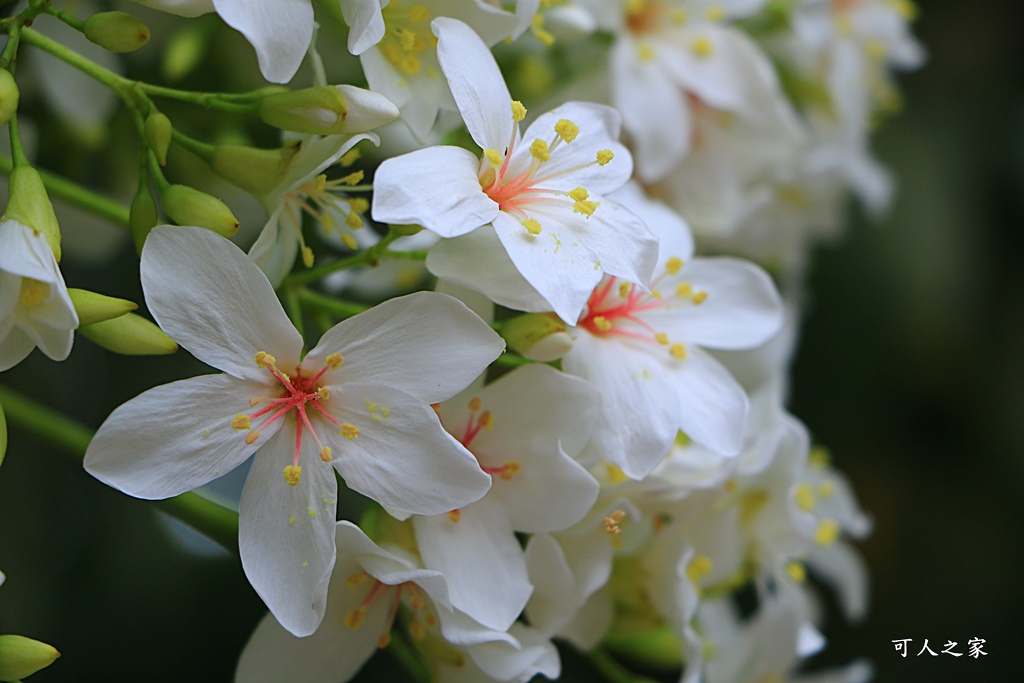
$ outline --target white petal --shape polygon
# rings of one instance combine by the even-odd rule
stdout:
[[[823,546],[816,544],[812,547],[808,562],[816,573],[820,573],[825,581],[837,592],[844,615],[848,619],[854,622],[860,622],[866,614],[868,599],[868,572],[865,562],[849,544],[838,542]]]
[[[44,238],[29,227],[15,220],[5,219],[0,224],[0,271],[45,282],[53,282],[54,274],[49,264],[53,259],[52,253],[48,256],[50,249]]]
[[[498,205],[484,193],[477,176],[480,160],[465,149],[440,145],[385,160],[375,173],[372,215],[376,221],[402,225],[419,224],[443,237],[452,237],[464,234],[492,221],[499,211]]]
[[[614,201],[592,195],[591,200],[598,202],[598,210],[584,223],[585,235],[588,246],[598,258],[601,270],[608,274],[642,285],[649,283],[658,260],[659,246],[657,239],[646,226],[641,218]]]
[[[539,673],[549,678],[557,678],[560,672],[560,663],[554,646],[543,634],[522,624],[516,623],[508,631],[518,641],[515,646],[499,640],[483,643],[469,647],[468,651],[471,658],[488,676],[501,681],[515,680],[525,682],[533,679],[535,673]]]
[[[699,348],[691,347],[685,360],[677,362],[680,366],[674,374],[673,385],[678,395],[680,428],[694,441],[723,455],[735,455],[740,451],[748,407],[748,399],[742,388],[720,364]]]
[[[452,606],[464,612],[487,627],[502,631],[507,630],[522,612],[533,589],[528,577],[525,558],[509,520],[500,503],[485,498],[461,509],[457,523],[446,514],[427,517],[419,516],[413,518],[417,542],[425,566],[443,573],[448,581]]]
[[[674,46],[664,43],[660,44],[659,64],[670,72],[675,81],[711,107],[735,111],[743,107],[748,97],[747,87],[750,79],[756,75],[763,75],[767,59],[758,49],[749,45],[746,38],[736,29],[708,24],[701,24],[684,30],[681,42],[686,46],[696,40],[707,40],[712,52],[707,56],[697,56],[688,47]]]
[[[345,22],[349,25],[348,49],[354,55],[360,55],[368,49],[378,43],[384,37],[386,28],[381,10],[381,4],[379,0],[341,0],[341,8]]]
[[[667,259],[676,258],[687,261],[693,256],[694,244],[692,232],[683,217],[663,202],[646,196],[641,186],[635,182],[631,182],[608,198],[619,203],[632,213],[641,219],[646,227],[658,240],[659,266],[664,269]]]
[[[249,250],[248,256],[263,272],[272,286],[276,288],[291,271],[300,246],[298,228],[293,224],[293,220],[283,204],[271,215],[256,241]]]
[[[295,445],[295,421],[288,417],[286,424],[257,455],[247,479],[240,505],[239,520],[239,547],[243,568],[251,584],[283,627],[294,635],[305,636],[315,632],[324,614],[328,583],[335,561],[334,534],[337,488],[333,469],[315,453],[306,434],[299,462],[302,473],[296,486],[290,485],[283,476],[284,467],[292,465]]]
[[[297,363],[303,341],[287,317],[266,277],[244,253],[227,240],[207,230],[188,226],[157,226],[148,237],[142,254],[141,279],[150,312],[167,334],[200,360],[239,378],[265,382],[268,378],[267,371],[257,367],[253,359],[257,352],[264,351],[276,357],[282,368]]]
[[[379,502],[387,509],[401,513],[435,515],[462,507],[481,498],[490,487],[490,478],[481,470],[472,455],[442,429],[435,412],[421,400],[391,387],[366,384],[347,384],[330,398],[330,411],[341,421],[355,425],[360,431],[350,442],[330,432],[335,465],[349,487]]]
[[[85,456],[85,469],[105,483],[136,497],[148,499],[167,498],[195,488],[233,470],[260,446],[245,444],[245,433],[231,429],[232,419],[239,413],[250,413],[249,398],[267,394],[266,385],[242,381],[225,374],[194,377],[153,388],[117,408],[104,422],[90,443]],[[276,433],[282,423],[278,420],[262,430],[260,445]]]
[[[383,95],[363,88],[343,84],[334,86],[344,97],[346,105],[345,128],[346,134],[358,134],[376,128],[394,120],[400,115],[399,109],[392,101]],[[380,144],[374,135],[375,144]]]
[[[267,80],[277,83],[285,83],[294,76],[300,65],[312,38],[314,18],[310,0],[261,0],[255,3],[245,0],[212,0],[217,12],[228,25],[244,34],[256,51],[261,71]]]
[[[331,328],[307,356],[303,365],[319,369],[329,354],[342,353],[344,358],[341,368],[327,376],[325,381],[345,392],[348,382],[394,386],[428,404],[445,400],[464,388],[484,370],[503,350],[504,342],[490,327],[458,300],[443,294],[432,292],[420,292],[387,301]]]
[[[13,367],[19,363],[27,357],[35,347],[35,343],[19,328],[13,328],[9,332],[0,342],[0,372],[4,371]]]
[[[576,580],[571,570],[560,545],[549,534],[539,533],[531,537],[526,547],[525,554],[530,577],[536,585],[526,609],[526,616],[531,624],[545,633],[556,634],[566,626],[580,608],[584,598],[577,589]]]
[[[460,21],[440,16],[431,23],[432,30],[438,39],[437,56],[460,112],[474,141],[483,149],[494,149],[501,153],[509,145],[513,129],[511,106],[512,99],[492,53],[473,29]]]

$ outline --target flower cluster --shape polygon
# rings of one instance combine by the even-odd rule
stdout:
[[[438,681],[525,681],[562,672],[556,639],[585,651],[611,650],[624,661],[679,669],[683,683],[797,682],[800,662],[823,647],[809,575],[834,588],[849,619],[866,612],[866,571],[849,541],[863,538],[872,526],[825,450],[785,407],[789,360],[799,328],[803,268],[814,240],[835,233],[848,194],[881,211],[890,197],[890,179],[869,152],[869,127],[896,102],[893,70],[915,68],[924,56],[907,28],[914,12],[909,0],[390,0],[341,0],[333,19],[344,23],[370,89],[328,83],[333,63],[320,57],[311,0],[139,0],[152,7],[187,17],[214,11],[252,43],[264,78],[286,83],[308,56],[316,83],[308,89],[200,96],[194,102],[256,117],[290,133],[274,150],[195,141],[173,126],[149,97],[168,93],[139,83],[127,99],[144,133],[140,182],[129,223],[140,252],[141,287],[152,323],[129,312],[135,305],[86,292],[69,296],[59,269],[59,230],[42,185],[12,178],[10,205],[0,225],[0,371],[16,365],[36,346],[55,361],[69,356],[75,329],[113,351],[150,354],[181,347],[217,372],[151,388],[110,413],[88,445],[84,469],[102,482],[139,499],[164,499],[190,492],[251,461],[238,504],[238,548],[245,575],[269,610],[240,656],[238,683],[350,680],[377,649],[399,649]],[[213,172],[259,199],[268,220],[247,254],[228,240],[241,223],[220,199],[162,177],[171,140],[208,162]],[[562,41],[594,55],[585,68],[544,51]],[[866,681],[870,670],[856,663],[821,680]],[[102,83],[126,80],[103,70],[80,67]],[[56,54],[61,49],[27,31],[22,39]],[[15,173],[32,171],[17,142]],[[437,291],[405,292],[433,276]],[[174,224],[158,225],[156,198]]]

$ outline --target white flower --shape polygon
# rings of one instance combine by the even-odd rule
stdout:
[[[225,372],[183,380],[151,389],[114,411],[99,429],[84,458],[87,470],[104,482],[142,499],[166,498],[194,488],[232,470],[257,451],[240,504],[240,553],[246,576],[287,630],[303,636],[314,631],[322,618],[327,580],[333,565],[337,470],[349,486],[401,514],[437,514],[478,500],[491,485],[470,454],[444,431],[429,404],[445,400],[468,384],[502,350],[502,341],[459,302],[438,293],[420,293],[387,302],[331,328],[301,361],[302,342],[260,270],[230,242],[199,228],[162,226],[151,232],[142,255],[142,282],[149,309],[164,330],[199,359]]]
[[[15,220],[4,218],[0,223],[0,371],[7,370],[22,361],[37,346],[52,360],[64,360],[69,355],[73,341],[74,330],[78,327],[79,321],[53,253],[44,236]]]
[[[518,127],[527,110],[512,100],[492,54],[471,29],[461,22],[445,18],[434,20],[440,62],[470,133],[483,152],[482,159],[461,147],[432,147],[385,161],[376,172],[372,213],[375,220],[399,224],[419,224],[449,239],[433,249],[426,264],[435,275],[481,292],[500,304],[528,310],[548,307],[570,324],[575,323],[591,291],[605,273],[637,283],[646,283],[656,260],[656,242],[641,220],[603,195],[621,188],[633,171],[629,153],[617,142],[619,118],[612,108],[574,102],[539,117],[522,136]],[[495,277],[489,266],[494,258],[503,259],[505,252],[529,286],[509,286],[510,280]]]

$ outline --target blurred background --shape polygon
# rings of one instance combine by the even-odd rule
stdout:
[[[828,648],[811,662],[814,669],[868,658],[881,682],[942,683],[1020,681],[1024,671],[1021,570],[1024,563],[1024,288],[1024,52],[1014,0],[988,0],[983,3],[924,0],[915,31],[931,54],[925,69],[904,77],[905,111],[886,122],[874,141],[877,154],[896,174],[899,187],[894,208],[883,221],[872,223],[851,206],[852,227],[842,241],[819,250],[810,274],[810,296],[794,373],[791,407],[844,471],[875,522],[875,533],[860,546],[872,573],[872,607],[864,624],[846,625],[826,598]],[[0,592],[0,633],[22,633],[54,644],[65,657],[31,681],[230,681],[238,653],[265,609],[242,575],[238,559],[210,545],[188,550],[168,518],[88,477],[72,456],[11,426],[9,452],[0,472],[0,569],[9,577]],[[185,353],[161,359],[116,357],[79,338],[69,361],[58,366],[37,354],[2,376],[2,382],[94,428],[116,406],[150,386],[205,370]],[[66,248],[65,278],[81,287],[143,299],[117,276],[135,268],[131,242],[113,228],[63,210],[66,238],[82,246]],[[68,175],[88,180],[105,149],[134,146],[133,137],[96,133],[70,155],[61,136],[47,136],[48,126],[65,126],[38,114],[36,141],[40,163],[72,156],[81,164]],[[950,639],[965,653],[971,638],[986,639],[985,658],[915,657],[926,639],[936,652]],[[390,680],[393,672],[386,657],[378,656],[358,680]],[[249,50],[222,31],[209,45],[213,56]],[[129,199],[134,189],[112,178],[106,190]],[[912,638],[907,659],[897,655],[891,640]],[[594,680],[593,672],[581,667],[577,680]],[[205,76],[200,72],[187,85],[199,88]]]

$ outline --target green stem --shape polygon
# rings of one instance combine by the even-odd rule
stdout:
[[[347,318],[352,317],[368,309],[368,306],[332,297],[302,287],[297,289],[299,302],[306,306],[327,312],[339,318]]]
[[[183,101],[203,107],[233,113],[257,115],[259,110],[260,91],[250,94],[202,93],[174,89],[140,82],[139,87],[147,96],[161,97]]]
[[[289,284],[306,284],[323,278],[336,271],[361,266],[375,266],[379,264],[388,247],[402,235],[392,230],[376,244],[362,252],[346,258],[341,259],[326,265],[303,271],[293,273],[286,278],[285,282]]]
[[[405,640],[403,636],[396,630],[392,635],[387,647],[387,652],[400,663],[415,683],[430,683],[432,677],[423,660]]]
[[[77,18],[65,11],[55,8],[47,3],[44,7],[44,12],[50,14],[59,19],[69,26],[78,31],[84,32],[85,26],[85,21]]]
[[[502,366],[514,368],[530,364],[533,362],[525,358],[506,351],[499,356],[494,362],[494,364]]]
[[[85,188],[70,180],[41,169],[36,169],[40,174],[49,193],[81,208],[107,219],[121,227],[127,228],[129,224],[129,208],[120,203]],[[11,157],[0,154],[0,172],[8,176],[12,171],[15,164]]]
[[[31,165],[24,151],[19,128],[17,115],[15,112],[11,117],[8,123],[9,128],[10,144],[12,152],[11,158],[12,162],[12,168],[20,168],[30,167]]]
[[[20,426],[30,433],[64,449],[81,459],[84,455],[94,433],[79,423],[6,387],[0,386],[0,399],[10,423]],[[155,507],[200,531],[231,551],[237,551],[238,527],[238,516],[236,512],[205,499],[195,493],[185,493],[174,497],[152,503]]]
[[[34,30],[25,28],[21,33],[22,39],[25,43],[32,45],[53,55],[115,91],[120,96],[128,102],[135,102],[132,93],[132,81],[104,68],[92,61],[82,56],[56,41]]]
[[[191,152],[208,163],[212,163],[215,150],[215,146],[195,139],[183,133],[176,128],[172,128],[172,139],[174,143]]]
[[[610,683],[655,683],[653,680],[633,673],[621,664],[603,648],[599,647],[590,652],[590,661],[603,675],[606,681]]]
[[[302,337],[304,333],[301,299],[301,289],[298,287],[289,287],[284,290],[285,302],[289,318]]]
[[[417,260],[422,261],[426,260],[428,252],[427,250],[400,251],[387,249],[383,252],[382,256],[385,258],[403,260]]]

